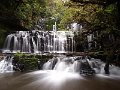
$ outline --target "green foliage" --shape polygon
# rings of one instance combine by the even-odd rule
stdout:
[[[120,45],[119,40],[120,36],[119,32],[120,33],[119,29],[117,25],[119,19],[118,18],[118,14],[116,2],[114,5],[114,3],[110,5],[106,7],[105,6],[103,10],[97,13],[95,19],[93,21],[92,26],[91,30],[92,29],[99,32],[99,34],[96,38],[95,40],[98,44],[102,45],[102,49],[109,55],[108,51],[109,52],[110,51],[114,53],[118,50],[119,50],[120,47],[118,46]]]
[[[61,25],[63,25],[63,27],[67,27],[64,25],[69,24],[72,22],[76,22],[79,23],[83,25],[83,35],[82,33],[75,37],[76,41],[76,45],[78,45],[78,47],[81,47],[81,45],[85,45],[86,41],[85,37],[86,37],[85,35],[92,33],[98,32],[98,35],[94,37],[94,39],[93,43],[98,43],[96,44],[102,48],[100,50],[104,50],[106,52],[110,51],[110,50],[114,52],[120,48],[119,46],[120,46],[119,40],[120,36],[120,32],[117,24],[119,19],[118,18],[118,8],[116,3],[108,4],[108,6],[104,6],[100,5],[93,3],[95,4],[83,3],[82,4],[80,3],[70,2],[66,4],[71,7],[66,9],[62,18],[61,19]],[[95,48],[98,50],[100,49],[99,48]]]
[[[53,27],[53,26],[55,23],[55,21],[54,20],[49,18],[49,20],[48,18],[45,22],[46,28],[46,30],[51,31]]]
[[[75,33],[75,35],[74,40],[75,38],[76,51],[81,52],[83,52],[85,47],[86,39],[86,35],[79,32],[77,33]]]
[[[107,6],[105,10],[106,12],[111,14],[114,13],[115,15],[114,10],[115,12],[117,8],[116,4],[112,4],[108,6]]]
[[[24,2],[20,4],[17,8],[15,14],[16,12],[16,15],[20,21],[21,25],[25,27],[29,28],[33,26],[37,23],[37,21],[40,17],[44,17],[42,16],[44,13],[44,2],[40,2],[39,0],[24,0]]]
[[[60,26],[60,22],[65,10],[67,9],[66,5],[65,7],[62,1],[60,0],[56,0],[50,1],[52,0],[46,0],[46,17],[48,18],[47,22],[48,22],[48,27],[52,29],[51,24],[53,25],[55,23],[50,23],[49,21],[53,21],[53,22],[57,21],[57,26],[59,27],[57,27],[59,30]]]
[[[42,62],[46,62],[47,61],[53,57],[52,55],[35,55],[20,53],[16,53],[14,56],[14,62],[17,62],[17,64],[24,64],[25,70],[32,70],[37,69],[37,64],[38,60]]]
[[[25,66],[25,70],[32,70],[37,69],[37,58],[33,57],[31,58],[21,58],[19,62],[19,63],[23,63]]]
[[[33,56],[35,55],[29,55],[21,53],[16,53],[14,57],[14,61],[18,63],[16,64],[24,64],[25,70],[33,70],[37,68],[37,61],[38,59]]]
[[[38,19],[39,18],[43,17],[45,13],[45,6],[44,6],[45,4],[43,0],[4,0],[0,2],[0,13],[1,13],[0,17],[4,18],[2,19],[7,19],[9,20],[10,18],[11,22],[15,20],[15,21],[14,25],[16,23],[26,28],[30,28],[35,25]]]
[[[63,16],[62,16],[60,24],[63,25],[70,24],[71,22],[84,23],[85,24],[86,23],[88,27],[89,22],[90,23],[92,23],[92,21],[95,17],[96,13],[102,10],[102,6],[101,5],[93,4],[88,4],[78,5],[77,7],[77,4],[72,2],[70,2],[71,6],[72,7],[67,8],[64,12]],[[67,26],[62,26],[65,27]]]

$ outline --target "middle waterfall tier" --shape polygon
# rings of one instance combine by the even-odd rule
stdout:
[[[50,31],[18,31],[12,34],[9,34],[6,39],[4,46],[3,53],[15,53],[19,52],[28,53],[46,53],[44,52],[53,53],[60,53],[73,52],[75,47],[74,34],[73,32],[67,31],[56,31],[58,32]]]

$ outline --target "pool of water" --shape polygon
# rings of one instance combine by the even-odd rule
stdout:
[[[107,76],[98,74],[98,75],[86,77],[81,76],[77,73],[73,73],[57,71],[53,70],[44,70],[46,71],[40,70],[42,71],[25,72],[19,72],[1,73],[0,76],[0,90],[120,90],[120,84],[119,86],[120,80],[119,76]]]

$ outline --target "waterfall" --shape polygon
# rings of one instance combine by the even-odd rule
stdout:
[[[9,54],[10,50],[10,46],[12,38],[12,37],[15,35],[11,34],[9,35],[8,35],[6,39],[4,45],[4,49],[3,47],[4,51],[2,52],[8,52]]]
[[[92,59],[82,58],[82,56],[67,57],[65,56],[57,56],[59,57],[54,57],[43,64],[42,64],[43,66],[42,70],[53,70],[59,72],[63,72],[78,73],[82,75],[105,75],[105,71],[104,69],[105,63],[100,60],[101,59],[97,59],[91,58]],[[5,57],[0,61],[0,73],[11,72],[13,72],[13,67],[16,67],[12,65],[12,63],[13,57],[8,55],[7,56],[3,56]],[[117,76],[119,76],[120,74],[120,68],[113,65],[108,66],[111,68],[109,68],[110,72],[110,75]]]
[[[88,43],[88,47],[89,51],[92,47],[91,48],[92,44],[93,43],[91,43],[93,39],[93,34],[89,34],[87,37]]]
[[[10,34],[8,35],[4,44],[3,53],[15,53],[19,52],[26,53],[47,53],[63,53],[74,52],[75,48],[74,50],[75,46],[74,33],[70,31],[55,31],[57,30],[51,31],[39,31],[36,30],[32,31],[18,31],[12,34]],[[48,60],[43,66],[43,70],[54,70],[58,71],[71,72],[83,74],[103,74],[105,73],[104,70],[105,63],[98,59],[88,59],[86,58],[82,59],[80,55],[80,57],[74,56],[76,57],[55,57],[52,59]],[[13,58],[9,56],[10,57],[6,56],[3,60],[0,61],[0,72],[12,71],[13,70],[12,61]],[[120,71],[120,69],[113,65],[111,66],[110,67],[110,73],[113,74],[120,75],[120,73],[116,71]],[[91,42],[93,38],[93,35],[91,34],[87,36],[89,45],[89,50],[91,47]]]
[[[88,59],[84,58],[86,59],[82,59],[81,56],[77,56],[75,57],[59,57],[51,59],[43,65],[43,70],[54,70],[58,71],[75,73],[80,73],[82,75],[89,75],[98,74],[105,75],[105,73],[104,69],[105,63],[103,62],[99,59],[93,59],[95,58]],[[120,75],[120,68],[117,67],[113,65],[111,66],[110,67],[110,75]]]
[[[88,61],[86,60],[79,59],[78,61],[75,57],[63,57],[65,58],[58,57],[56,61],[56,58],[51,59],[43,65],[43,69],[46,70],[52,70],[53,69],[58,71],[71,72],[79,72],[85,67],[81,67],[83,63],[84,64]],[[89,64],[87,65],[91,67],[91,65]],[[94,68],[91,68],[91,72],[93,69]],[[57,63],[54,63],[55,62]]]
[[[13,57],[9,56],[5,56],[3,60],[0,61],[0,73],[8,72],[12,72],[13,71],[13,67],[12,63]]]
[[[19,51],[19,47],[17,49],[18,44],[19,46],[17,38],[18,37],[14,36],[14,42],[13,47],[14,45],[13,49],[14,51],[12,52],[17,52],[18,49]]]
[[[69,31],[39,31],[35,30],[33,31],[18,31],[12,34],[9,34],[6,39],[4,46],[3,53],[15,53],[19,52],[28,53],[46,53],[44,52],[53,53],[65,53],[69,51],[69,52],[73,52],[74,50],[75,44],[73,43],[74,41],[74,37],[73,39],[74,35],[73,32]],[[68,37],[69,35],[69,39]]]

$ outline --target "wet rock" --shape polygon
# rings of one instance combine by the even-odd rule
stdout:
[[[91,67],[87,61],[86,60],[81,62],[80,70],[80,74],[83,75],[94,75],[95,74],[95,70],[94,72],[93,68],[91,68]]]

